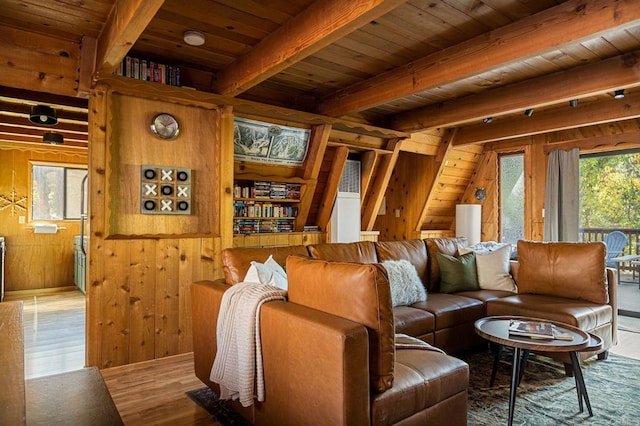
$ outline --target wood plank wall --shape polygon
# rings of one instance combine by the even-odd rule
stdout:
[[[223,107],[185,99],[184,91],[143,83],[98,85],[90,97],[90,238],[87,319],[87,365],[105,368],[192,351],[192,330],[189,286],[195,280],[222,278],[220,251],[231,243],[233,148],[221,145],[222,137],[232,137],[232,115]],[[151,164],[191,168],[194,179],[193,214],[188,217],[161,215],[142,215],[139,208],[129,208],[137,200],[125,199],[136,192],[131,188],[140,186],[139,170],[142,164]],[[158,112],[170,112],[180,120],[181,135],[173,141],[160,141],[149,132],[150,119]],[[135,171],[123,180],[122,169]]]
[[[37,147],[30,145],[3,143],[0,147],[0,194],[4,199],[0,204],[0,236],[4,236],[7,247],[5,263],[6,291],[40,290],[74,285],[74,276],[73,237],[80,234],[79,220],[56,222],[60,228],[56,234],[34,234],[29,219],[29,213],[31,198],[30,194],[31,186],[29,182],[30,170],[30,161],[39,161],[66,164],[87,165],[87,150],[72,150],[61,148]],[[19,206],[26,207],[26,211],[18,209],[10,200],[27,197]],[[26,220],[24,224],[19,223],[21,215]],[[10,195],[15,189],[15,199]]]

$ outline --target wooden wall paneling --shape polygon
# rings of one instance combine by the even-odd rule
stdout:
[[[448,152],[451,148],[457,129],[449,129],[442,138],[436,155],[434,159],[433,169],[433,173],[427,193],[427,197],[424,201],[423,207],[419,216],[419,219],[415,225],[415,231],[418,232],[427,224],[427,229],[433,229],[427,220],[427,216],[428,210],[431,206],[436,192],[433,190],[436,182],[438,181],[444,170],[444,161]]]
[[[89,247],[86,270],[87,276],[86,347],[86,366],[97,366],[102,368],[103,325],[103,299],[107,294],[103,287],[106,266],[104,261],[105,255],[103,243],[105,235],[106,213],[108,212],[106,199],[107,191],[106,183],[107,139],[107,99],[106,88],[100,86],[92,91],[89,101],[89,135],[90,139],[89,148],[89,219],[88,223]]]
[[[544,220],[543,213],[546,188],[546,182],[548,155],[544,151],[544,144],[540,142],[541,136],[532,138],[532,144],[524,147],[525,161],[524,167],[525,171],[525,239],[530,239],[536,241],[544,241]]]
[[[213,183],[212,193],[217,190],[219,202],[217,210],[213,209],[212,214],[216,215],[219,211],[220,217],[218,228],[213,230],[222,238],[218,242],[222,244],[222,248],[233,247],[233,235],[232,231],[233,227],[234,207],[233,191],[234,181],[234,149],[232,141],[234,140],[234,116],[232,107],[228,106],[223,106],[216,118],[216,127],[219,131],[220,142],[217,144],[218,148],[214,158],[217,158],[217,163],[214,161],[210,166],[209,173],[213,173],[217,178],[219,184]],[[222,267],[220,257],[218,256],[213,258],[215,263],[214,268],[220,271]],[[208,264],[208,258],[203,258]]]
[[[319,211],[317,216],[316,223],[321,230],[326,230],[329,223],[334,204],[337,194],[339,184],[349,151],[347,147],[338,147],[335,151],[335,156],[333,160],[326,184],[325,184]]]
[[[363,203],[361,217],[361,230],[369,231],[373,230],[377,214],[382,203],[387,186],[399,154],[402,142],[396,139],[388,140],[387,148],[393,152],[386,154],[381,158],[379,170],[367,197]]]
[[[215,125],[218,113],[214,110],[113,93],[110,104],[110,124],[112,128],[110,147],[111,154],[109,187],[111,196],[110,209],[116,213],[109,218],[109,235],[124,236],[192,235],[197,236],[211,235],[219,229],[218,198],[210,195],[218,191],[219,179],[216,173],[218,161],[215,142],[219,130]],[[192,173],[192,196],[191,215],[164,215],[142,214],[140,210],[140,174],[142,165],[190,168]],[[175,140],[163,141],[153,136],[149,129],[152,118],[161,111],[173,114],[181,124],[180,134]]]
[[[223,244],[221,242],[222,238],[205,238],[201,240],[201,254],[200,252],[201,260],[200,264],[201,266],[201,277],[205,280],[213,280],[224,277],[223,276],[221,261],[221,253]],[[235,236],[231,236],[231,243],[235,248]]]
[[[178,353],[190,352],[193,351],[192,329],[191,298],[190,286],[194,282],[202,280],[201,255],[202,246],[201,239],[181,239],[179,249],[179,288],[178,299],[179,305],[178,309],[179,327],[179,346]]]
[[[79,234],[79,221],[55,221],[59,228],[56,234],[34,234],[29,217],[31,213],[31,196],[30,171],[31,161],[86,165],[86,151],[80,151],[75,153],[61,152],[55,149],[33,148],[19,144],[7,144],[0,149],[0,162],[3,166],[0,172],[0,195],[4,198],[0,199],[0,235],[5,237],[8,248],[5,261],[6,291],[18,291],[73,286],[73,236]],[[19,223],[20,217],[26,220],[24,224]]]
[[[419,219],[419,215],[431,184],[433,165],[433,156],[422,155],[402,151],[399,155],[385,194],[386,202],[385,213],[377,216],[374,228],[380,232],[379,238],[381,241],[411,239],[417,237],[414,228],[415,224]],[[399,213],[399,217],[396,217],[396,209]]]
[[[157,272],[156,263],[156,240],[144,240],[131,240],[130,257],[131,272],[129,288],[130,329],[129,333],[130,351],[129,362],[134,363],[154,359],[155,355],[155,322],[156,318],[155,307],[156,276]]]
[[[155,299],[156,309],[156,334],[155,357],[159,358],[179,353],[180,314],[179,309],[180,285],[179,267],[180,239],[162,239],[157,242],[156,261],[157,266]]]
[[[129,363],[130,347],[129,337],[130,331],[130,291],[129,287],[130,273],[130,246],[127,241],[105,240],[101,243],[103,245],[102,256],[100,260],[104,264],[103,268],[104,274],[101,284],[102,302],[102,309],[100,321],[104,326],[100,337],[103,341],[101,357],[101,368],[105,368]]]

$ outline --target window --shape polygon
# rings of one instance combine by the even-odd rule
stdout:
[[[31,194],[32,198],[31,209],[31,220],[76,220],[80,219],[81,212],[86,212],[87,201],[83,194],[82,182],[87,173],[86,168],[79,166],[62,166],[50,164],[37,164],[33,163],[31,171]],[[81,210],[81,200],[84,200],[84,205]]]
[[[501,241],[515,245],[518,240],[524,239],[524,154],[512,154],[499,157],[500,189],[500,229]]]

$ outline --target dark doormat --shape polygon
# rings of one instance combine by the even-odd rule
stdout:
[[[214,391],[207,387],[197,389],[186,392],[187,396],[197,404],[203,408],[213,416],[217,422],[224,426],[231,425],[238,425],[242,426],[250,424],[245,419],[222,401]]]

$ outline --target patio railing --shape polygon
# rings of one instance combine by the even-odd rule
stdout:
[[[621,255],[632,255],[640,254],[640,248],[638,245],[640,242],[640,229],[624,228],[581,228],[579,231],[579,239],[586,242],[591,241],[602,241],[607,234],[613,231],[622,231],[627,237],[628,241]],[[635,276],[638,271],[637,267],[626,263],[620,265],[621,272],[627,272],[631,273]]]

